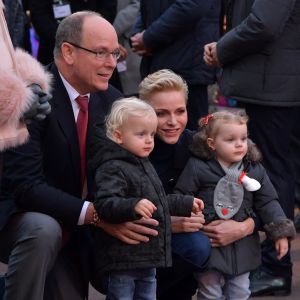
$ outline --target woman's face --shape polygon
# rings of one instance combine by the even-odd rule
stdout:
[[[184,130],[186,126],[187,122],[187,117],[186,102],[184,94],[182,91],[172,90],[162,91],[156,92],[151,95],[148,100],[155,110],[157,115],[158,121],[158,125],[156,135],[164,142],[168,144],[175,144],[178,140],[181,134]]]

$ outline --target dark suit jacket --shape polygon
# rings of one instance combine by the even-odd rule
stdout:
[[[40,44],[38,53],[38,57],[39,61],[46,65],[53,61],[53,52],[55,40],[55,36],[58,25],[58,21],[54,18],[52,4],[53,6],[53,0],[29,0],[28,5],[31,15],[31,19],[34,27],[39,37]],[[88,10],[95,11],[99,13],[110,22],[112,23],[115,17],[116,13],[117,5],[117,0],[69,0],[71,7],[72,13],[84,10]]]
[[[54,76],[55,82],[53,90],[53,97],[51,101],[52,112],[43,122],[34,122],[29,125],[30,141],[24,145],[5,153],[2,186],[2,194],[0,200],[0,229],[4,226],[10,214],[17,209],[27,211],[38,211],[52,216],[66,225],[76,225],[83,203],[81,199],[80,180],[81,173],[79,145],[74,115],[69,97],[58,73],[56,66],[53,64],[50,69]],[[89,104],[89,118],[87,142],[87,149],[92,135],[94,123],[103,121],[110,108],[113,101],[122,95],[110,85],[107,91],[95,93],[91,93]],[[93,178],[88,173],[88,189],[92,190]]]
[[[62,224],[69,227],[72,233],[67,249],[76,249],[78,259],[81,271],[86,288],[89,278],[90,236],[90,226],[76,226],[83,204],[81,197],[81,174],[79,145],[75,121],[70,99],[58,73],[56,66],[52,65],[50,69],[54,76],[55,81],[51,103],[52,112],[44,121],[34,122],[28,126],[30,138],[28,143],[13,150],[5,152],[2,185],[2,194],[0,198],[0,230],[4,227],[11,214],[17,211],[35,211],[50,215],[56,219]],[[121,96],[120,92],[111,86],[105,92],[91,93],[89,103],[89,117],[87,143],[87,149],[93,134],[93,126],[96,122],[103,121],[111,106],[112,102]],[[88,174],[88,190],[92,191],[93,179],[92,174]]]

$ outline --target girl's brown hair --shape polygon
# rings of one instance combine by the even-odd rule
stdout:
[[[234,112],[227,111],[218,111],[201,118],[198,123],[198,129],[193,137],[193,141],[190,148],[193,154],[201,159],[208,160],[214,157],[214,151],[208,146],[207,139],[210,138],[215,138],[217,134],[219,129],[222,124],[227,123],[231,123],[233,122],[239,124],[247,124],[248,120],[248,116],[242,111]]]

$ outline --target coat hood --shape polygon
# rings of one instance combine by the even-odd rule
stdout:
[[[111,140],[106,136],[106,131],[104,123],[100,123],[95,125],[94,135],[93,142],[90,149],[92,158],[90,162],[90,167],[95,170],[99,165],[111,160],[124,160],[129,162],[138,164],[139,160],[142,159],[137,157]]]

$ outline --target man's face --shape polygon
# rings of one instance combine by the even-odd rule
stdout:
[[[108,52],[106,56],[101,58],[90,52],[72,46],[73,48],[73,60],[71,76],[71,83],[76,90],[81,94],[84,94],[101,90],[106,90],[108,87],[108,82],[112,75],[117,63],[116,59],[110,53],[117,49],[118,49],[118,41],[116,33],[112,25],[100,17],[92,16],[85,19],[83,23],[82,35],[82,39],[80,43],[80,46],[96,52]]]

